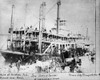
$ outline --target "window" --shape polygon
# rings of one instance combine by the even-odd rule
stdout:
[[[63,50],[65,47],[65,45],[63,45]]]
[[[72,47],[74,47],[74,44],[72,44]]]

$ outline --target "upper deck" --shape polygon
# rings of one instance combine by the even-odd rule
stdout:
[[[41,41],[43,42],[47,42],[48,43],[56,41],[65,42],[75,42],[77,40],[83,40],[86,38],[80,34],[65,34],[67,35],[59,34],[55,34],[51,32],[43,31],[42,32],[42,37]],[[13,33],[13,40],[16,41],[25,41],[38,42],[39,40],[39,30],[35,29],[36,30],[29,29],[27,30],[14,30]],[[7,39],[10,40],[10,38]]]

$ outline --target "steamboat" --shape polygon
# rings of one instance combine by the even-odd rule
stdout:
[[[59,0],[57,2],[57,24],[56,33],[54,34],[52,28],[48,33],[44,27],[45,18],[43,12],[44,14],[44,7],[46,6],[45,2],[42,3],[40,7],[39,24],[39,29],[35,28],[33,29],[31,25],[30,27],[23,29],[15,29],[14,31],[13,22],[13,7],[15,6],[12,6],[11,24],[11,27],[9,29],[9,35],[10,35],[8,39],[7,40],[7,48],[6,50],[2,50],[0,51],[3,56],[4,57],[6,61],[10,61],[15,62],[19,60],[23,62],[27,62],[31,61],[35,62],[37,59],[42,61],[43,60],[47,60],[53,58],[59,58],[63,59],[60,61],[64,62],[64,59],[67,58],[71,58],[76,55],[79,56],[84,56],[86,52],[89,52],[89,49],[85,47],[88,46],[90,46],[90,44],[86,44],[83,42],[87,40],[86,37],[80,34],[70,34],[62,35],[64,34],[59,34],[59,26],[61,19],[60,21],[59,12],[59,6],[61,5],[61,1]],[[63,55],[61,54],[64,53]],[[80,42],[82,43],[79,43]],[[81,45],[83,46],[80,46]]]

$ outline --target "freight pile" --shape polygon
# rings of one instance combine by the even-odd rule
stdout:
[[[74,65],[74,70],[72,71],[71,65],[68,66],[68,62],[64,67],[64,64],[60,63],[61,62],[57,60],[60,60],[56,58],[49,60],[45,61],[41,61],[37,60],[36,63],[31,63],[33,64],[26,63],[25,65],[21,65],[20,62],[9,64],[11,63],[6,63],[3,57],[1,55],[0,57],[1,62],[0,65],[0,73],[25,73],[23,72],[32,73],[54,73],[58,72],[56,73],[60,72],[73,73],[74,72],[75,73],[81,73],[94,72],[95,70],[95,63],[92,62],[90,57],[88,56],[80,57],[81,61],[82,61],[80,66],[79,64],[78,66],[78,63],[75,67]],[[73,60],[69,59],[69,62]]]

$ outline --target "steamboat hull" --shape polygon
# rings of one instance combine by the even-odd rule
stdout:
[[[34,61],[35,57],[34,59],[35,56],[27,54],[20,52],[12,51],[6,50],[4,51],[0,51],[2,55],[5,59],[6,62],[18,62],[16,61],[21,60],[22,63],[25,63],[30,61],[30,60]]]

